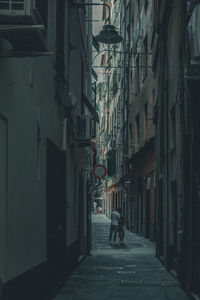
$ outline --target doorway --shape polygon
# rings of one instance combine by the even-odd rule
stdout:
[[[146,190],[146,208],[145,212],[146,226],[146,238],[150,238],[150,189]]]
[[[80,173],[79,175],[79,244],[79,254],[80,256],[84,255],[85,250],[85,246],[84,225],[84,213],[85,209],[84,204],[84,179],[82,175]]]
[[[66,157],[64,152],[59,149],[56,145],[49,140],[47,140],[47,150],[46,173],[46,196],[47,228],[47,252],[48,274],[48,282],[50,288],[55,287],[60,280],[65,276],[66,268],[65,261],[66,263]]]
[[[8,142],[8,131],[7,120],[3,117],[0,114],[0,278],[4,283],[6,279],[7,267],[6,255],[7,249],[7,215],[8,211],[7,194],[7,168],[8,164],[7,164]]]

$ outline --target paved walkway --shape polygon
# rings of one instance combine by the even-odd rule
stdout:
[[[124,246],[114,242],[109,244],[108,239],[109,229],[110,223],[104,215],[92,215],[93,231],[93,246],[92,255],[85,258],[81,265],[74,271],[69,280],[53,300],[132,300],[187,300],[189,299],[181,289],[177,280],[172,277],[155,257],[155,246],[149,240],[125,230],[125,235]]]

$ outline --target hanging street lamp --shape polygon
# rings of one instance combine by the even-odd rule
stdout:
[[[107,24],[103,26],[103,30],[101,30],[99,34],[95,37],[96,41],[101,43],[108,44],[115,44],[120,42],[123,40],[122,36],[119,35],[115,28],[115,26],[110,24],[110,7],[111,8],[109,4],[103,3],[75,3],[71,5],[73,6],[71,7],[80,8],[81,8],[85,6],[89,6],[100,5],[107,6],[109,10],[108,22],[109,24]]]
[[[121,37],[115,29],[115,26],[111,25],[105,25],[104,24],[103,29],[95,38],[98,42],[106,44],[115,44],[121,42],[123,40],[122,35]]]

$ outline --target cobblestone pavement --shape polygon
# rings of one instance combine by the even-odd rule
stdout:
[[[56,296],[54,300],[115,300],[119,299],[124,300],[189,300],[181,288],[178,281],[168,273],[159,261],[155,257],[155,245],[148,240],[129,231],[125,230],[124,246],[117,242],[108,243],[108,239],[110,222],[104,215],[92,215],[93,233],[93,249],[90,256],[87,256],[77,269],[74,271],[69,280]]]

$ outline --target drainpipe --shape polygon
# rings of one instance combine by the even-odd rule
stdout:
[[[164,48],[165,58],[164,65],[165,63],[164,69],[166,72],[166,77],[167,79],[165,88],[166,90],[166,97],[164,97],[166,101],[165,102],[165,108],[166,114],[165,112],[166,124],[166,150],[167,148],[166,157],[166,163],[167,161],[166,168],[166,177],[167,181],[166,192],[167,210],[167,220],[166,218],[167,223],[167,232],[166,239],[167,237],[166,244],[166,258],[167,268],[168,266],[168,254],[169,232],[169,227],[168,225],[170,225],[169,220],[169,199],[170,195],[169,188],[169,148],[169,119],[168,121],[169,115],[169,109],[168,105],[169,101],[168,96],[169,98],[168,91],[168,56],[166,44],[166,42],[164,39]],[[166,71],[165,69],[166,67]]]
[[[181,34],[180,53],[182,61],[180,69],[180,98],[182,99],[180,108],[181,112],[182,142],[181,140],[182,148],[182,163],[181,165],[183,173],[182,178],[183,209],[183,216],[184,220],[183,229],[183,233],[181,246],[182,254],[180,265],[180,270],[181,278],[184,283],[185,289],[188,293],[191,286],[192,270],[192,207],[190,199],[192,199],[192,170],[191,165],[192,161],[191,140],[190,125],[187,119],[189,106],[187,102],[188,92],[187,82],[184,78],[185,72],[184,67],[185,69],[184,61],[186,53],[184,51],[186,43],[186,28],[188,20],[187,19],[187,1],[183,0],[181,8]],[[186,107],[186,115],[185,112],[184,107]],[[188,128],[186,128],[185,123],[187,124]],[[183,270],[187,270],[187,272],[183,272]]]
[[[2,299],[3,291],[3,285],[1,277],[0,279],[0,299]]]

